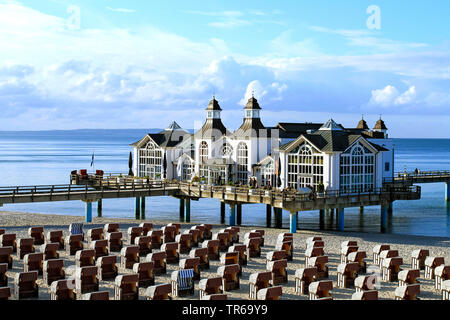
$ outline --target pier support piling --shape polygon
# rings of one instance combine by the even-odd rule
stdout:
[[[290,215],[290,233],[296,233],[297,231],[297,230],[298,212],[291,212]]]
[[[271,226],[272,211],[272,207],[270,205],[266,205],[266,224],[267,228],[270,228]]]
[[[223,202],[219,203],[221,204],[220,209],[220,222],[221,224],[225,224],[225,210],[226,212],[225,203]]]
[[[320,230],[323,230],[325,225],[325,210],[320,210],[319,213],[319,226]]]
[[[446,201],[449,202],[450,202],[450,181],[448,182],[446,182]]]
[[[236,223],[239,227],[240,226],[242,222],[242,204],[237,204],[236,207],[237,210],[236,214],[237,212]]]
[[[364,206],[360,206],[359,211],[360,214],[363,214],[364,212]]]
[[[282,228],[282,209],[280,208],[275,208],[274,206],[275,223],[275,227],[278,228]]]
[[[185,201],[182,197],[179,201],[179,220],[180,222],[184,222],[184,211]]]
[[[387,228],[388,218],[388,207],[386,204],[382,204],[381,207],[380,227],[382,233],[384,233],[385,232]]]
[[[102,201],[101,199],[97,201],[97,215],[100,219],[102,216]]]
[[[190,210],[191,212],[190,203],[190,198],[186,198],[184,202],[184,209],[185,207],[184,214],[184,221],[188,223],[190,223]]]
[[[230,203],[229,206],[230,213],[229,218],[229,226],[235,226],[236,224],[236,206],[233,202],[233,204]]]
[[[136,220],[139,220],[140,218],[140,197],[136,197],[135,200],[135,216]]]
[[[339,231],[344,231],[344,220],[345,212],[344,208],[337,208],[336,210],[337,222],[337,226]]]
[[[146,218],[146,197],[141,197],[141,217],[140,215],[141,220],[145,220]]]
[[[86,202],[86,218],[85,222],[88,223],[92,223],[92,202]]]
[[[387,211],[388,217],[392,216],[393,212],[393,202],[389,202],[387,206]]]

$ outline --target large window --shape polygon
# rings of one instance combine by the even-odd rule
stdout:
[[[181,177],[183,181],[190,181],[192,177],[192,175],[194,171],[194,166],[192,162],[188,159],[185,159],[182,164],[182,177]],[[180,160],[181,162],[181,159]]]
[[[237,154],[237,175],[238,181],[242,183],[243,184],[247,184],[248,178],[248,149],[246,144],[242,142],[238,145]]]
[[[261,181],[262,185],[272,185],[273,183],[273,178],[275,173],[274,166],[274,161],[272,160],[267,163],[262,165],[261,168]]]
[[[323,184],[323,157],[320,153],[316,153],[310,145],[304,144],[289,153],[287,156],[288,160],[287,172],[288,180],[288,185],[294,189],[308,187],[308,186],[315,187],[320,184]]]
[[[207,169],[204,165],[204,163],[208,158],[209,151],[208,144],[207,142],[203,141],[202,141],[200,145],[200,150],[199,148],[200,154],[200,162],[199,166],[200,176],[203,177],[207,178],[208,177],[208,173]]]
[[[227,158],[232,156],[233,150],[232,146],[228,143],[224,143],[220,150],[220,156],[224,157],[222,158]]]
[[[342,154],[340,158],[340,188],[341,192],[357,193],[358,192],[370,192],[374,190],[375,174],[375,156],[369,149],[359,143],[357,144]]]
[[[151,179],[162,179],[162,150],[157,145],[150,141],[146,146],[146,147],[139,150],[139,177],[147,177]]]

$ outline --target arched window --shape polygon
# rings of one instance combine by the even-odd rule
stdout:
[[[200,174],[201,177],[208,177],[208,173],[206,168],[204,166],[204,162],[208,159],[209,149],[208,144],[206,141],[202,141],[199,148],[200,154],[199,152],[200,159],[199,157],[200,162],[199,166]]]
[[[232,156],[233,150],[232,146],[228,143],[224,143],[220,150],[220,156],[227,158]]]
[[[190,181],[192,177],[192,175],[194,171],[194,167],[193,162],[190,161],[190,159],[186,158],[183,160],[182,167],[182,177],[181,177],[183,181]]]
[[[303,188],[309,186],[316,187],[320,184],[323,184],[323,156],[319,153],[315,153],[312,147],[308,144],[304,144],[291,151],[288,155],[288,165],[287,169],[288,179],[288,186],[296,189],[299,187]]]
[[[147,177],[150,179],[161,179],[162,177],[161,172],[162,174],[162,150],[154,143],[150,140],[145,147],[139,150],[139,177]]]
[[[343,192],[355,193],[360,192],[370,192],[374,190],[374,185],[375,177],[374,179],[375,167],[375,156],[370,150],[358,142],[351,148],[342,154],[340,160],[340,190]]]
[[[248,149],[246,144],[242,142],[238,144],[237,153],[237,173],[238,181],[244,184],[247,184],[248,178]]]

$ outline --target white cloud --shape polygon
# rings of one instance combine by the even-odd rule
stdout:
[[[106,7],[108,10],[116,12],[125,13],[133,13],[137,11],[133,9],[121,8],[114,8],[107,6],[109,7]]]
[[[412,86],[407,90],[401,94],[400,93],[397,88],[391,85],[387,85],[385,88],[372,91],[372,96],[369,105],[375,105],[384,107],[399,106],[407,105],[412,104],[416,102],[415,100],[417,96],[416,87]]]

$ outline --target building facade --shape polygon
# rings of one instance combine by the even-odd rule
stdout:
[[[202,127],[195,132],[191,133],[183,129],[175,122],[162,132],[149,134],[131,145],[134,149],[134,171],[138,177],[153,179],[175,179],[185,181],[191,181],[196,177],[200,183],[221,185],[230,183],[245,185],[255,181],[258,187],[268,186],[282,189],[287,188],[299,190],[309,188],[316,191],[337,190],[347,193],[362,193],[371,192],[382,186],[383,178],[393,178],[394,158],[394,150],[392,140],[388,138],[387,129],[381,117],[371,131],[363,118],[355,128],[345,128],[331,119],[324,123],[279,123],[273,127],[265,127],[261,120],[261,107],[254,97],[250,98],[245,106],[242,125],[233,132],[229,131],[221,121],[221,108],[214,96],[206,109],[206,119]]]

